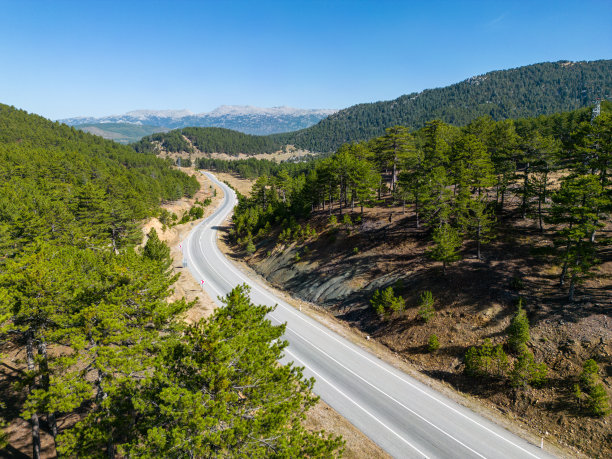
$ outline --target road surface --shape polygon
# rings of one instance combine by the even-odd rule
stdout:
[[[297,365],[305,367],[304,375],[316,377],[314,392],[391,455],[400,458],[546,458],[554,456],[446,397],[388,364],[292,307],[268,291],[266,287],[251,279],[223,255],[216,244],[218,226],[228,217],[237,201],[235,193],[211,174],[205,174],[225,191],[223,202],[215,212],[193,229],[182,245],[187,266],[196,279],[204,281],[203,287],[212,298],[225,295],[238,284],[245,283],[251,286],[251,299],[255,304],[278,305],[270,317],[273,323],[287,323],[285,338],[290,343],[285,352],[285,361],[294,361]]]

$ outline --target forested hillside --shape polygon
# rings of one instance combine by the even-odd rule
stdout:
[[[197,127],[191,127],[171,131],[167,133],[160,133],[145,137],[133,145],[137,152],[153,153],[157,152],[156,142],[169,152],[192,152],[193,149],[185,137],[200,151],[204,153],[225,153],[231,155],[242,153],[249,154],[272,153],[280,149],[281,145],[269,136],[259,136],[246,134],[228,129],[212,127],[201,128]]]
[[[271,448],[282,457],[330,457],[341,453],[342,440],[318,433],[307,432],[301,425],[304,413],[318,401],[309,391],[315,381],[305,379],[297,367],[277,364],[286,343],[280,339],[285,329],[264,319],[270,308],[251,304],[246,287],[236,287],[225,299],[226,306],[208,318],[190,326],[184,322],[184,313],[193,305],[183,300],[169,301],[174,282],[169,249],[152,229],[142,250],[141,219],[160,213],[160,202],[193,195],[199,186],[197,180],[171,168],[170,162],[4,105],[0,105],[0,402],[0,451],[20,456],[25,444],[33,457],[181,457],[242,456],[263,457]],[[41,445],[43,432],[53,440]]]
[[[264,175],[273,176],[283,172],[295,176],[302,172],[305,172],[315,167],[316,161],[313,159],[297,162],[287,162],[279,163],[271,160],[251,158],[236,160],[227,160],[208,158],[199,158],[196,162],[196,168],[201,169],[205,169],[220,172],[232,172],[246,179],[254,179]]]
[[[612,96],[612,59],[588,62],[567,62],[543,63],[487,73],[444,88],[428,89],[419,93],[404,95],[394,100],[356,105],[340,111],[324,119],[312,127],[291,133],[273,135],[272,139],[282,144],[292,144],[299,148],[319,152],[333,151],[346,142],[366,140],[383,134],[386,128],[396,125],[420,128],[430,119],[438,119],[455,126],[463,126],[479,116],[489,115],[495,120],[535,116],[573,110],[591,104],[594,99]]]
[[[609,429],[604,418],[610,413],[612,347],[609,309],[612,299],[612,240],[612,103],[601,104],[601,114],[594,118],[590,107],[571,112],[525,119],[495,121],[488,117],[477,118],[461,128],[434,119],[417,131],[394,125],[368,142],[343,144],[333,156],[315,161],[307,171],[278,170],[257,179],[248,198],[240,196],[229,237],[258,273],[301,298],[316,303],[381,342],[434,377],[441,378],[461,390],[490,401],[540,432],[547,432],[590,455],[610,455]]]
[[[160,132],[168,132],[168,128],[162,127],[139,124],[121,123],[89,123],[74,125],[74,128],[111,140],[124,144],[127,144],[139,141],[144,136]]]

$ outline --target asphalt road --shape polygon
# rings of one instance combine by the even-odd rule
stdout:
[[[214,298],[223,296],[238,284],[245,283],[251,285],[251,299],[255,304],[278,305],[270,317],[273,323],[287,323],[285,338],[290,342],[284,359],[305,367],[304,375],[316,377],[315,393],[390,454],[399,458],[535,458],[554,457],[545,451],[435,391],[335,333],[276,297],[264,286],[249,278],[220,252],[216,243],[218,225],[222,224],[237,202],[235,193],[211,174],[205,174],[224,190],[224,199],[220,207],[208,218],[193,229],[183,244],[184,257],[190,270],[196,279],[204,281],[203,288]]]

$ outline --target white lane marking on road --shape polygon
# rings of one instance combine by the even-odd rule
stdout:
[[[306,364],[305,362],[301,360],[294,354],[285,347],[284,351],[292,356],[296,360],[306,367],[308,367],[312,373],[316,375],[317,379],[323,381],[348,400],[371,417],[389,431],[420,454],[425,458],[428,458],[428,456],[407,440],[402,436],[389,427],[383,422],[374,415],[367,410],[346,394],[328,380]]]
[[[214,243],[214,239],[210,238],[213,243],[213,252],[222,263],[231,268],[244,280],[264,296],[280,306],[285,310],[310,326],[315,328],[347,349],[358,355],[391,375],[409,385],[429,398],[434,400],[462,417],[477,425],[488,432],[510,444],[531,456],[539,459],[539,457],[500,434],[483,425],[476,420],[449,405],[435,396],[425,391],[409,381],[386,368],[370,358],[364,351],[349,346],[329,333],[318,324],[310,322],[301,316],[291,307],[283,304],[282,300],[272,297],[267,291],[262,289],[256,281],[244,276],[242,272],[227,261],[224,256],[218,256],[220,252]],[[228,193],[223,186],[212,174],[206,173],[206,175],[218,184],[226,194]]]
[[[429,425],[475,454],[481,458],[485,459],[487,458],[462,442],[458,439],[441,428],[437,426],[395,398],[373,384],[337,360],[322,349],[309,341],[293,329],[290,331],[307,344],[311,346],[341,367],[361,380],[365,383],[414,415]],[[280,322],[278,319],[274,319],[278,322]]]

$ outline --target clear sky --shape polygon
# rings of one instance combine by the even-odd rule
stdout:
[[[481,73],[546,61],[612,59],[612,0],[448,1],[423,0],[417,1],[354,0],[302,1],[232,0],[190,1],[0,0],[0,101],[54,119],[75,116],[103,116],[138,109],[187,109],[197,112],[209,111],[220,105],[290,106],[304,108],[343,108],[357,103],[392,99],[411,92],[448,85]]]

